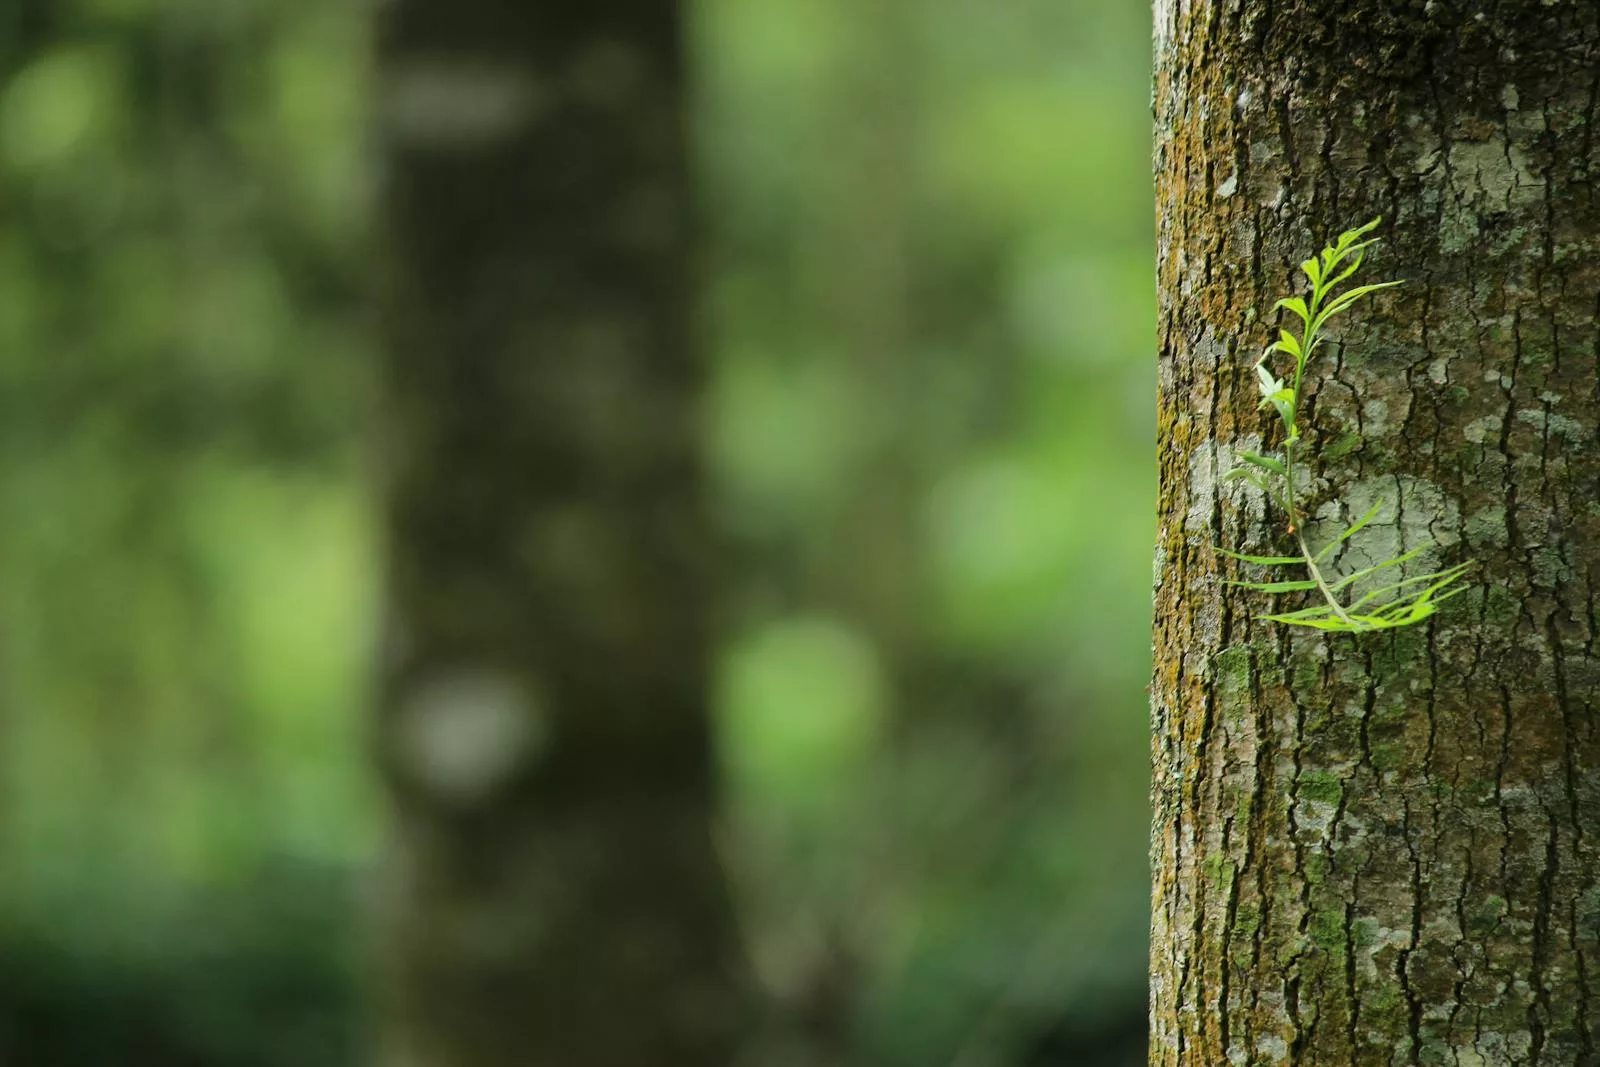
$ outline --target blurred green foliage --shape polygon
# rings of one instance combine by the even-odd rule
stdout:
[[[776,1008],[762,1063],[1091,1063],[1058,1036],[1143,1012],[1149,560],[1154,482],[1147,12],[1112,0],[847,4],[844,0],[701,0],[692,13],[704,219],[709,223],[705,323],[715,373],[706,434],[726,536],[726,637],[717,690],[728,791],[727,861],[739,887],[748,947]],[[368,439],[373,394],[364,311],[368,78],[364,5],[308,0],[18,0],[0,15],[0,647],[0,1062],[54,1041],[63,1063],[328,1064],[350,1062],[358,1035],[360,954],[350,933],[376,828],[362,722],[380,604]]]
[[[347,935],[351,873],[369,848],[374,817],[360,747],[376,573],[359,423],[369,406],[358,284],[365,178],[359,133],[365,93],[363,13],[352,5],[119,0],[19,0],[0,14],[0,552],[0,1063],[325,1064],[348,1062],[357,1031],[354,942]]]
[[[705,0],[696,17],[706,204],[713,229],[709,318],[718,356],[711,439],[734,570],[720,708],[732,789],[730,861],[743,891],[757,970],[797,1021],[774,1038],[767,1061],[920,1065],[1024,1062],[1031,1047],[1061,1063],[1140,1062],[1147,913],[1146,810],[1149,546],[1153,535],[1153,317],[1147,11],[1108,2],[947,3]],[[1131,1016],[1135,1036],[1097,1062],[1084,1050],[1044,1051],[1052,1028],[1114,1029]]]

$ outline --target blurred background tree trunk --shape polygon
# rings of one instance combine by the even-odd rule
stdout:
[[[1156,608],[1152,1064],[1596,1064],[1600,780],[1594,602],[1600,573],[1595,309],[1600,290],[1600,162],[1594,129],[1600,14],[1589,4],[1400,5],[1374,0],[1335,5],[1258,0],[1232,5],[1156,2],[1160,310],[1160,490]],[[1359,306],[1308,375],[1322,525],[1386,499],[1373,554],[1438,541],[1440,559],[1478,558],[1477,587],[1424,626],[1364,638],[1322,637],[1261,622],[1262,595],[1219,586],[1218,578],[1240,577],[1212,546],[1268,548],[1282,535],[1282,519],[1222,474],[1266,432],[1250,368],[1270,334],[1256,316],[1303,283],[1293,266],[1334,234],[1379,215],[1386,218],[1366,279],[1405,278],[1405,287]]]
[[[384,138],[384,310],[391,601],[378,746],[395,809],[393,868],[383,887],[389,899],[390,996],[384,1010],[390,1063],[421,1067],[713,1065],[729,1061],[739,1022],[740,986],[730,907],[710,835],[716,796],[707,724],[711,550],[698,452],[701,365],[691,339],[691,249],[679,11],[672,3],[603,7],[482,0],[443,4],[398,0],[381,13],[379,67]]]

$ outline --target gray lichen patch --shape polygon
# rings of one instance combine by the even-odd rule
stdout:
[[[1487,208],[1504,208],[1516,206],[1542,194],[1545,184],[1531,160],[1519,145],[1489,139],[1489,141],[1459,141],[1452,144],[1449,153],[1449,163],[1456,190],[1477,214]]]
[[[1202,443],[1190,454],[1188,465],[1188,507],[1185,517],[1184,528],[1186,533],[1194,534],[1210,529],[1217,504],[1219,479],[1226,469],[1221,466],[1221,452],[1226,448],[1213,440]]]
[[[1348,574],[1415,550],[1421,550],[1415,559],[1355,585],[1355,591],[1437,569],[1438,555],[1433,548],[1447,548],[1460,541],[1460,507],[1436,484],[1411,475],[1386,475],[1360,479],[1347,487],[1340,500],[1323,504],[1308,527],[1309,542],[1315,550],[1333,540],[1343,530],[1376,506],[1377,512],[1373,519],[1338,549],[1334,557],[1336,575]]]
[[[1516,416],[1518,420],[1533,427],[1549,437],[1561,438],[1570,443],[1586,442],[1593,437],[1593,432],[1577,419],[1537,409],[1525,409],[1517,412]]]
[[[1501,416],[1490,415],[1480,417],[1469,422],[1463,429],[1463,437],[1473,444],[1498,443],[1505,422]]]
[[[1190,505],[1186,515],[1185,530],[1189,532],[1205,531],[1211,528],[1220,498],[1226,498],[1241,514],[1247,525],[1254,526],[1266,518],[1266,496],[1260,489],[1242,479],[1226,480],[1228,473],[1243,463],[1239,457],[1242,452],[1260,452],[1264,447],[1260,433],[1243,435],[1231,442],[1208,441],[1196,448],[1190,458],[1188,484]]]
[[[1508,543],[1507,510],[1503,505],[1491,505],[1475,512],[1466,518],[1464,530],[1467,543],[1473,547],[1490,546],[1504,547]]]
[[[1365,435],[1380,437],[1388,436],[1391,425],[1390,416],[1391,408],[1389,402],[1380,397],[1372,397],[1363,401],[1361,408],[1361,426]]]

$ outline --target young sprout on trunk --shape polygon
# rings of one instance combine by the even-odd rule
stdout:
[[[1285,309],[1302,324],[1298,334],[1286,328],[1255,364],[1262,406],[1276,411],[1286,434],[1279,456],[1240,452],[1244,465],[1229,471],[1223,481],[1242,479],[1256,486],[1285,514],[1287,529],[1300,554],[1291,556],[1255,556],[1219,549],[1226,557],[1266,567],[1303,567],[1307,578],[1256,582],[1233,581],[1226,583],[1265,593],[1317,592],[1321,602],[1309,608],[1264,616],[1269,621],[1336,632],[1359,633],[1408,626],[1430,617],[1444,601],[1468,588],[1458,582],[1475,563],[1470,562],[1374,587],[1345,603],[1354,585],[1390,571],[1386,578],[1404,573],[1395,570],[1424,552],[1426,545],[1335,578],[1324,571],[1333,552],[1376,518],[1381,502],[1316,552],[1309,547],[1296,489],[1296,469],[1308,461],[1300,455],[1302,386],[1307,364],[1324,339],[1323,330],[1330,320],[1365,296],[1403,283],[1391,281],[1341,288],[1361,267],[1366,251],[1377,239],[1364,239],[1382,220],[1340,234],[1337,241],[1300,265],[1310,284],[1309,297],[1291,297],[1278,301],[1273,310]],[[1275,376],[1270,364],[1276,354],[1294,360],[1290,381]]]

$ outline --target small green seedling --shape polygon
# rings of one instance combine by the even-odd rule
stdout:
[[[1270,567],[1303,566],[1308,578],[1261,582],[1231,581],[1226,584],[1271,594],[1317,591],[1323,603],[1301,610],[1263,616],[1270,621],[1334,632],[1359,633],[1409,626],[1431,616],[1443,602],[1467,589],[1458,582],[1475,563],[1469,561],[1443,570],[1407,578],[1365,592],[1347,604],[1340,595],[1359,582],[1410,561],[1431,546],[1426,545],[1331,580],[1322,569],[1333,552],[1376,518],[1381,502],[1315,553],[1307,545],[1296,489],[1296,450],[1302,438],[1300,417],[1303,379],[1307,364],[1324,339],[1321,333],[1329,320],[1365,296],[1403,283],[1393,280],[1341,289],[1362,265],[1366,249],[1378,239],[1362,239],[1382,221],[1376,220],[1340,235],[1336,242],[1300,265],[1310,283],[1309,297],[1291,297],[1278,301],[1273,310],[1286,310],[1303,324],[1298,335],[1284,328],[1255,365],[1263,407],[1276,410],[1285,432],[1281,456],[1239,452],[1244,465],[1227,472],[1223,481],[1244,480],[1258,488],[1287,515],[1288,529],[1301,553],[1296,556],[1257,556],[1221,550],[1224,555],[1243,562]],[[1276,353],[1295,360],[1291,384],[1275,376],[1269,364]]]

